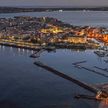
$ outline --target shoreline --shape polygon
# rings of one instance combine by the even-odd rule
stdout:
[[[41,46],[37,45],[38,46],[34,45],[27,45],[29,46],[25,45],[20,45],[10,42],[11,43],[7,42],[9,43],[4,42],[0,42],[0,45],[3,46],[17,48],[26,49],[36,51],[42,49],[48,50],[49,51],[57,49],[68,49],[81,50],[92,49],[98,49],[96,47],[94,48],[92,46],[88,46],[88,47],[85,45],[74,45],[76,44],[72,45],[64,45],[66,46],[62,45],[57,45],[45,46],[39,45]]]
[[[103,7],[104,6],[98,7],[61,7],[63,6],[56,7],[52,6],[50,7],[36,7],[38,6],[34,7],[17,7],[19,6],[15,7],[9,6],[11,7],[4,6],[0,6],[0,13],[13,13],[28,12],[51,12],[56,11],[60,12],[65,11],[85,11],[83,12],[90,11],[108,11],[108,7],[107,6]]]

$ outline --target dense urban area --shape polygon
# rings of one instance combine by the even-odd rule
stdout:
[[[24,46],[24,45],[27,46],[35,47],[35,45],[48,46],[53,46],[65,48],[96,48],[103,44],[102,43],[107,45],[108,39],[108,30],[107,28],[99,27],[80,26],[75,26],[62,22],[55,18],[43,17],[38,18],[34,17],[24,16],[16,16],[18,17],[10,18],[0,18],[0,43],[3,44],[9,44],[13,45],[14,44]]]

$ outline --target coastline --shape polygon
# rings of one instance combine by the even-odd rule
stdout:
[[[48,50],[61,49],[78,49],[82,50],[91,49],[95,49],[99,48],[95,46],[90,46],[86,44],[74,44],[68,45],[70,44],[65,45],[55,44],[56,45],[46,46],[48,45],[44,46],[40,45],[36,44],[38,45],[30,43],[27,45],[26,43],[21,45],[22,44],[18,44],[14,42],[6,42],[0,41],[0,45],[3,46],[11,47],[15,48],[19,48],[24,49],[32,50],[36,51],[42,49]],[[33,45],[30,45],[31,44]]]
[[[57,6],[53,7],[55,6],[45,7],[41,7],[43,6],[39,7],[35,6],[36,7],[25,7],[15,6],[17,7],[12,6],[8,7],[7,6],[3,6],[1,7],[0,8],[0,14],[3,13],[15,13],[30,12],[52,12],[56,11],[60,12],[65,11],[84,11],[84,12],[88,11],[86,12],[91,11],[108,11],[108,7],[60,7],[62,6],[56,7]]]

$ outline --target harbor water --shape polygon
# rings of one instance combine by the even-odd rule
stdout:
[[[17,13],[11,13],[5,14],[7,13],[3,14],[0,14],[0,18],[8,18],[16,16],[26,16],[41,17],[51,17],[56,18],[60,20],[73,25],[77,25],[80,26],[78,25],[85,26],[83,25],[88,26],[97,26],[108,27],[108,11],[65,11],[61,12],[33,12]]]
[[[32,51],[16,48],[1,46],[0,47],[0,108],[13,108],[82,108],[100,108],[99,103],[99,102],[92,100],[78,99],[80,100],[78,100],[73,97],[78,94],[82,94],[93,95],[93,94],[86,90],[73,83],[68,81],[45,70],[33,64],[37,60],[42,62],[62,72],[67,75],[71,76],[89,84],[94,85],[102,83],[106,83],[108,82],[108,78],[104,76],[94,73],[90,71],[78,68],[71,64],[73,63],[86,60],[85,61],[87,62],[80,64],[83,66],[97,71],[101,73],[106,73],[104,74],[108,75],[108,73],[95,68],[94,66],[105,68],[107,68],[108,64],[104,62],[104,59],[108,59],[99,57],[95,54],[94,55],[94,50],[86,50],[80,51],[82,50],[66,49],[58,49],[54,52],[50,52],[44,51],[38,59],[28,57],[34,52]],[[5,18],[9,17],[25,15],[28,16],[33,16],[40,17],[45,16],[54,17],[59,19],[67,23],[69,23],[75,25],[84,25],[99,26],[103,26],[107,27],[108,20],[108,12],[73,12],[69,11],[71,12],[44,12],[20,13],[4,14],[0,14],[0,17],[5,17]]]

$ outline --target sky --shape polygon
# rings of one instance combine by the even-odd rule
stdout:
[[[72,7],[79,6],[108,6],[108,0],[0,0],[0,6],[74,6]]]

